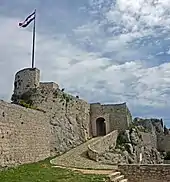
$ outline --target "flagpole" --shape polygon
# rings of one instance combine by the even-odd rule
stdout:
[[[35,10],[35,15],[33,27],[33,34],[32,47],[32,68],[34,68],[34,63],[35,59],[34,61],[35,57],[35,30],[36,16],[36,8]]]

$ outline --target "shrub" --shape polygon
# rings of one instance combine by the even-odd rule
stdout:
[[[20,100],[19,103],[21,106],[32,109],[38,109],[36,107],[29,103],[27,103],[23,100]]]

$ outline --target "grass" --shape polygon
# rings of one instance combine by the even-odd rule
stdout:
[[[57,168],[52,168],[52,166],[49,161],[50,160],[45,160],[40,162],[31,164],[27,164],[19,166],[20,167],[13,168],[6,170],[0,172],[0,182],[103,182],[105,176],[103,175],[94,175],[88,174],[88,175],[77,172],[74,172],[70,170]]]

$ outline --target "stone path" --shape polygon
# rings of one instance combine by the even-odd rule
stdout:
[[[60,166],[51,166],[54,168],[59,168],[68,169],[73,171],[78,172],[85,174],[98,174],[109,175],[113,173],[113,170],[111,169],[90,169],[92,170],[88,169],[84,169],[72,168]]]
[[[108,165],[100,164],[99,163],[89,159],[86,152],[87,152],[88,146],[90,143],[94,142],[100,138],[98,137],[90,140],[73,149],[72,149],[64,154],[60,156],[55,158],[56,159],[51,160],[51,163],[57,167],[65,167],[69,168],[86,169],[109,170],[113,170],[112,171],[117,169],[117,166],[112,165]]]

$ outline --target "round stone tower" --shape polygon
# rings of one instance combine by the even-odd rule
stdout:
[[[17,72],[15,76],[14,87],[14,94],[15,96],[19,96],[26,92],[30,89],[33,88],[35,88],[39,87],[40,77],[40,70],[36,68],[27,68],[23,69]]]

